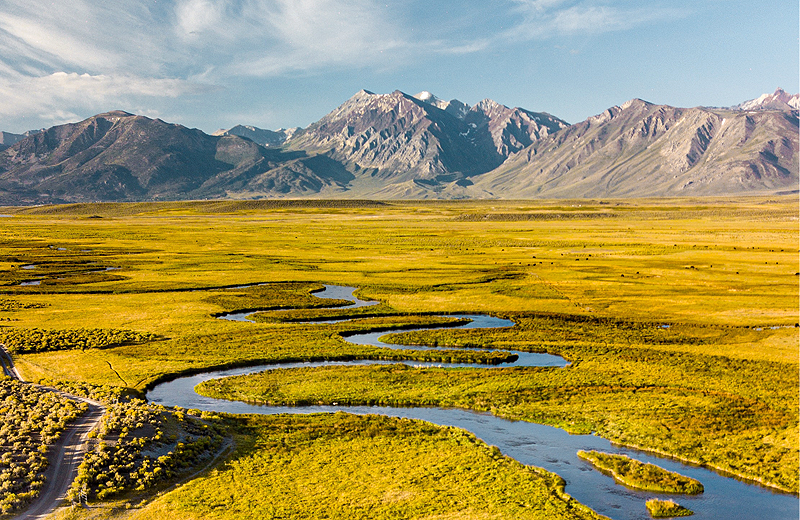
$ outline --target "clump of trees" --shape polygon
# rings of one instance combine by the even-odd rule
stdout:
[[[126,344],[141,343],[158,339],[155,335],[120,329],[78,329],[54,330],[34,328],[26,329],[9,328],[0,330],[0,343],[4,343],[7,349],[14,353],[20,354],[60,350],[83,350],[91,348],[102,348]]]
[[[55,393],[0,376],[0,514],[6,514],[19,509],[34,499],[39,493],[44,483],[44,472],[47,466],[47,454],[49,447],[57,441],[67,424],[83,413],[86,407],[84,403],[77,402]]]
[[[171,478],[194,466],[217,451],[223,442],[221,426],[214,416],[190,414],[182,410],[174,410],[138,399],[111,404],[91,440],[89,449],[78,471],[78,475],[69,492],[69,497],[74,501],[94,498],[102,500],[125,491],[143,491]]]

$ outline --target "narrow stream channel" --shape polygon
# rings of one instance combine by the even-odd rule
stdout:
[[[149,400],[163,405],[231,413],[277,414],[282,413],[301,414],[342,411],[355,414],[375,414],[424,420],[438,425],[459,427],[471,432],[488,444],[497,446],[504,454],[525,464],[541,467],[558,474],[566,481],[566,492],[594,510],[615,520],[645,520],[650,518],[645,506],[646,500],[655,497],[666,499],[672,498],[695,512],[694,519],[778,520],[797,520],[800,507],[799,498],[723,476],[707,469],[688,465],[669,459],[655,457],[644,452],[614,446],[608,440],[592,435],[571,435],[562,429],[521,421],[510,421],[488,414],[459,409],[319,406],[295,407],[253,405],[201,396],[194,391],[195,385],[210,379],[259,372],[264,370],[335,365],[357,365],[390,363],[378,361],[355,361],[351,362],[290,363],[257,366],[217,371],[180,378],[157,386],[146,395]],[[624,454],[694,478],[703,483],[706,492],[697,496],[673,495],[633,491],[615,483],[612,478],[605,476],[575,454],[582,449]],[[566,361],[557,356],[518,352],[530,356],[502,366],[566,366]],[[357,307],[377,304],[352,297],[354,287],[326,286],[326,290],[315,295],[322,298],[350,299]],[[487,316],[468,315],[473,321],[462,327],[469,328],[513,326],[513,322]],[[377,338],[386,332],[348,336],[347,341],[393,348],[404,348],[380,342]],[[425,363],[408,361],[411,366],[435,365],[444,367],[459,366],[489,368],[483,365]],[[227,315],[219,318],[245,322],[250,312]]]

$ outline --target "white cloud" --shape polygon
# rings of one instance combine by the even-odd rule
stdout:
[[[371,67],[381,69],[405,65],[430,54],[461,55],[479,52],[508,43],[575,33],[618,31],[657,20],[676,16],[676,9],[632,6],[620,0],[508,0],[476,10],[478,17],[431,18],[423,21],[406,19],[404,10],[418,0],[405,0],[387,4],[372,0],[178,0],[157,3],[150,0],[73,0],[55,3],[44,0],[6,0],[0,16],[0,75],[8,68],[28,76],[45,76],[57,71],[75,71],[98,75],[137,75],[143,77],[203,78],[213,82],[240,76],[262,77],[338,69]],[[480,14],[506,16],[511,26],[492,34],[481,28]],[[448,33],[448,23],[467,24],[457,33]]]
[[[569,2],[569,0],[511,0],[525,10],[533,10],[541,12],[544,12]]]
[[[133,76],[95,75],[59,72],[41,77],[19,77],[14,80],[0,80],[0,116],[15,117],[33,114],[41,118],[61,120],[83,109],[100,112],[115,108],[124,108],[142,97],[173,98],[207,91],[215,87],[174,79],[158,79]]]
[[[213,10],[205,11],[203,15],[194,15],[208,0],[181,0],[176,6],[179,33],[196,47],[201,47],[210,54],[219,53],[229,57],[215,69],[218,73],[248,76],[272,76],[281,74],[339,67],[360,67],[372,65],[384,65],[387,59],[400,59],[411,47],[397,21],[389,18],[382,7],[373,0],[353,0],[346,2],[331,0],[247,0],[219,2]]]
[[[70,0],[62,3],[45,0],[4,0],[0,15],[0,116],[60,113],[57,117],[127,106],[146,106],[159,99],[166,100],[208,92],[212,85],[233,85],[247,78],[262,78],[365,69],[382,72],[412,65],[432,56],[461,56],[502,48],[510,44],[565,35],[616,31],[681,15],[676,9],[645,7],[624,0],[500,0],[482,5],[465,5],[440,12],[425,8],[426,17],[418,18],[422,0],[397,0],[389,4],[375,0],[129,0]],[[488,18],[502,23],[486,24]]]
[[[676,8],[664,8],[651,5],[647,7],[617,7],[620,2],[591,0],[510,0],[515,7],[514,9],[520,16],[520,20],[512,27],[504,32],[500,37],[513,40],[540,39],[563,35],[582,34],[597,34],[630,29],[642,25],[658,21],[679,19],[687,15],[684,10]]]
[[[175,28],[177,36],[185,41],[194,42],[198,40],[209,31],[216,32],[225,20],[227,2],[207,0],[183,0],[178,2],[175,8],[175,13],[177,22]]]
[[[21,69],[27,63],[33,63],[43,75],[58,70],[80,70],[92,73],[107,73],[133,69],[139,73],[153,74],[161,70],[164,63],[176,59],[164,39],[163,22],[157,19],[144,0],[107,0],[103,2],[93,2],[85,0],[71,0],[67,2],[47,2],[43,0],[4,0],[4,7],[0,15],[0,45],[17,48],[17,53],[0,56],[0,60]]]
[[[448,42],[438,42],[428,44],[432,50],[441,54],[450,54],[455,55],[476,53],[487,49],[493,44],[492,39],[488,38],[478,38],[476,40],[464,43]]]
[[[53,3],[43,0],[3,0],[9,4],[0,11],[0,49],[14,50],[0,55],[0,63],[20,69],[33,63],[41,74],[62,70],[74,70],[96,74],[135,72],[142,75],[185,77],[213,69],[221,78],[226,74],[258,76],[331,67],[368,66],[385,59],[388,52],[396,59],[414,47],[409,41],[408,33],[396,17],[397,11],[373,0],[177,0],[159,3],[148,0],[73,0]]]

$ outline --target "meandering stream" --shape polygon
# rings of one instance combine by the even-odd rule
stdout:
[[[488,444],[497,446],[506,455],[526,464],[541,467],[558,474],[566,481],[566,492],[596,511],[615,520],[645,520],[650,518],[644,505],[646,500],[654,497],[673,498],[694,511],[697,519],[797,520],[800,503],[796,497],[773,492],[765,488],[723,476],[707,469],[688,465],[670,459],[658,458],[640,451],[616,447],[605,439],[591,435],[571,435],[560,429],[528,422],[507,420],[487,414],[458,409],[318,406],[299,407],[263,406],[204,397],[194,391],[195,385],[210,379],[259,372],[264,370],[333,365],[356,365],[390,363],[377,361],[293,363],[257,366],[217,371],[180,378],[157,386],[147,394],[148,399],[163,405],[240,414],[314,413],[343,411],[355,414],[376,414],[425,420],[438,425],[459,427],[471,432]],[[577,457],[576,452],[581,449],[623,453],[697,479],[703,483],[706,492],[695,496],[678,496],[634,491],[614,483],[612,478],[605,476]],[[516,352],[520,356],[516,362],[500,366],[566,366],[566,361],[557,356]],[[358,307],[377,304],[352,297],[354,287],[326,286],[326,290],[315,295],[322,298],[349,299]],[[513,326],[513,322],[487,316],[468,315],[472,321],[460,328],[503,327]],[[432,348],[428,347],[400,347],[377,340],[387,332],[352,335],[346,341],[392,348]],[[409,361],[408,365],[463,366],[490,368],[483,365],[428,363]],[[219,318],[245,322],[250,312],[225,315]]]

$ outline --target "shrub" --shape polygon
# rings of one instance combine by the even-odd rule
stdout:
[[[667,500],[651,499],[646,502],[646,506],[650,514],[654,518],[667,518],[689,516],[694,514],[692,511],[680,505],[672,500]]]

